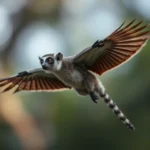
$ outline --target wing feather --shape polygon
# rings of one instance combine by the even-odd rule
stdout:
[[[124,27],[125,22],[117,29],[115,31],[102,41],[96,41],[92,46],[87,48],[73,58],[74,63],[79,63],[84,65],[87,69],[92,71],[100,75],[101,75],[105,72],[118,66],[122,64],[139,52],[146,42],[150,37],[148,34],[150,33],[149,24],[142,25],[143,21],[142,21],[135,23],[135,18],[134,20],[130,22],[126,25]]]
[[[45,80],[41,78],[41,80],[43,84],[45,90],[49,89],[49,88],[46,83]]]
[[[15,78],[17,79],[14,79],[12,83],[1,92],[6,92],[15,87],[15,85],[19,83],[21,80],[20,78]]]
[[[19,84],[17,88],[14,92],[15,93],[16,93],[22,90],[23,88],[24,90],[24,86],[25,88],[27,78],[24,78],[20,84]]]
[[[26,82],[26,84],[24,88],[26,89],[24,90],[30,90],[30,83],[31,79],[29,77]]]
[[[35,78],[33,76],[32,80],[31,89],[35,89],[33,90],[37,89],[37,86]]]
[[[50,91],[59,90],[70,89],[72,88],[66,85],[55,76],[54,75],[45,73],[42,69],[36,69],[34,70],[33,70],[22,72],[14,76],[2,79],[0,79],[0,87],[4,87],[3,91],[1,92],[6,92],[12,89],[17,86],[17,87],[14,91],[14,93],[24,90],[31,91]]]
[[[45,89],[42,82],[40,76],[38,79],[39,86],[40,84],[40,89],[46,90]]]
[[[25,79],[23,79],[19,82],[18,86],[13,93],[15,93],[19,92],[22,88],[22,86],[25,81]]]

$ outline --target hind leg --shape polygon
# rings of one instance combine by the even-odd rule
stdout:
[[[93,74],[89,74],[86,78],[84,84],[85,89],[88,91],[88,94],[91,98],[94,103],[97,103],[97,101],[99,98],[99,94],[97,90],[97,82],[98,82],[96,78]]]
[[[90,95],[90,96],[93,101],[93,102],[97,103],[97,101],[99,98],[96,92],[94,92],[94,91],[89,93],[87,90],[79,89],[75,89],[78,94],[83,96]]]
[[[84,96],[89,95],[91,98],[93,102],[97,103],[97,101],[99,98],[96,92],[92,91],[94,92],[89,92],[85,90],[81,89],[75,89],[78,94]]]
[[[88,95],[88,91],[84,89],[75,89],[78,94],[84,96]]]
[[[97,101],[99,98],[99,97],[96,92],[90,92],[89,94],[91,98],[94,103],[97,103]]]
[[[97,103],[97,101],[96,100],[100,98],[98,97],[104,97],[105,95],[105,91],[104,87],[100,81],[98,79],[97,81],[94,88],[94,92],[90,92],[89,94],[94,102]],[[97,97],[97,95],[98,95],[98,96]]]

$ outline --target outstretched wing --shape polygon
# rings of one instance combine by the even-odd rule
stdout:
[[[43,69],[39,68],[40,69],[37,69],[21,72],[16,75],[4,79],[0,79],[0,87],[5,87],[3,91],[1,92],[5,92],[8,91],[13,88],[17,86],[17,87],[14,92],[14,93],[18,92],[22,90],[33,91],[55,91],[59,90],[70,89],[70,87],[61,82],[57,77],[51,74],[47,74]]]
[[[101,75],[105,72],[116,67],[120,65],[128,60],[138,52],[139,52],[142,47],[150,37],[149,35],[148,37],[148,33],[150,33],[150,29],[148,30],[147,31],[149,24],[140,26],[143,22],[142,21],[135,24],[134,25],[135,20],[134,20],[125,26],[124,25],[125,22],[116,30],[106,38],[102,41],[96,41],[92,46],[87,48],[73,58],[73,61],[76,63],[83,64],[87,69],[92,71],[100,75]]]

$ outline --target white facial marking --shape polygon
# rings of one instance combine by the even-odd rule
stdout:
[[[47,58],[48,57],[42,57],[43,61],[43,63],[41,64],[42,66],[45,62]]]
[[[41,58],[43,59],[43,62],[45,62],[47,58],[48,57]]]

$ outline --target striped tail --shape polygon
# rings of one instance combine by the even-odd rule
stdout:
[[[107,107],[108,105],[111,109],[123,123],[124,124],[125,124],[127,128],[131,130],[135,130],[135,127],[134,126],[124,114],[119,108],[113,101],[106,92],[105,94],[100,94],[101,98],[102,97],[104,101],[107,105]]]

